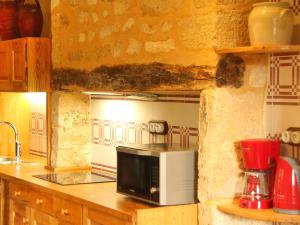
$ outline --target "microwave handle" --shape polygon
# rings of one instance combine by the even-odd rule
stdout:
[[[151,151],[140,150],[138,149],[130,148],[126,148],[122,147],[122,148],[117,147],[117,151],[119,152],[131,154],[142,156],[152,156]]]

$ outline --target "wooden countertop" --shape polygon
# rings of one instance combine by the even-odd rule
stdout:
[[[20,165],[0,165],[0,176],[5,179],[18,183],[23,183],[30,186],[39,188],[40,190],[80,203],[95,209],[108,210],[113,214],[117,214],[120,216],[132,216],[136,214],[137,210],[158,208],[159,206],[152,205],[136,200],[129,198],[120,194],[116,193],[116,182],[104,183],[83,184],[77,185],[69,185],[65,186],[49,182],[33,177],[33,175],[45,174],[46,173],[52,173],[48,170],[44,169],[44,165],[30,165],[22,164]]]

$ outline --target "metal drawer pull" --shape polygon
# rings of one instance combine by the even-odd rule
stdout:
[[[43,200],[41,199],[36,199],[36,204],[38,205],[42,205],[43,204]]]
[[[63,209],[62,207],[61,212],[61,214],[66,216],[69,215],[69,210],[67,209]]]
[[[21,192],[19,191],[15,191],[14,194],[15,197],[19,197],[21,194]]]

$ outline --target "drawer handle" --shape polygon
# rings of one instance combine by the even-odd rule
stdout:
[[[67,209],[61,209],[61,214],[66,216],[69,215],[69,210]]]
[[[27,218],[23,218],[23,221],[22,219],[23,224],[27,224],[29,221],[29,219]]]
[[[21,196],[21,192],[19,191],[15,191],[14,194],[15,197],[20,197]]]
[[[43,200],[41,199],[36,199],[36,204],[38,205],[42,205],[43,204]]]

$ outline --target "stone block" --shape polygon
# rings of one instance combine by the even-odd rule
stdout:
[[[89,5],[96,5],[98,2],[98,0],[86,0],[88,6]]]
[[[217,14],[214,12],[209,12],[208,14],[198,15],[194,15],[190,17],[186,17],[179,20],[178,24],[180,31],[179,38],[186,48],[195,50],[198,49],[215,46],[216,42],[216,28]]]
[[[199,172],[198,195],[200,202],[204,202],[210,199],[227,198],[231,198],[240,192],[241,185],[240,182],[241,169],[239,168],[240,160],[236,152],[235,143],[240,140],[251,138],[261,138],[265,137],[264,122],[264,105],[265,87],[252,89],[246,88],[233,89],[235,88],[226,88],[208,89],[201,92],[200,103],[199,126],[200,129],[199,134],[200,151],[199,156]]]
[[[142,24],[140,29],[142,30],[140,31],[146,34],[151,34],[155,33],[156,30],[155,30],[153,25],[152,24],[144,23]]]
[[[53,92],[52,95],[51,107],[52,111],[52,150],[51,155],[52,167],[73,167],[90,165],[90,137],[91,133],[90,124],[90,99],[88,95],[73,92],[69,93],[63,92]]]
[[[135,23],[135,20],[133,18],[129,18],[125,23],[122,28],[123,33],[124,32],[128,31],[132,28]]]
[[[89,13],[85,11],[80,11],[78,15],[78,23],[81,24],[85,24],[89,22]]]
[[[226,11],[220,12],[218,13],[217,26],[216,25],[217,33],[217,46],[220,47],[228,47],[245,46],[249,45],[248,21],[248,13],[240,12],[236,11],[232,11],[228,10],[230,11]]]
[[[102,27],[100,31],[100,38],[103,39],[107,38],[108,37],[113,33],[118,31],[118,28],[114,25],[108,25],[103,27]]]
[[[166,13],[168,13],[178,9],[183,2],[183,0],[151,0],[153,1],[146,0],[142,0],[140,1],[142,12],[146,15],[153,15],[151,16],[158,15],[163,15]]]
[[[170,21],[167,21],[163,22],[163,23],[161,27],[161,32],[164,32],[162,33],[170,31],[173,27],[174,26],[173,23],[169,22]]]
[[[156,53],[169,52],[175,49],[175,40],[173,39],[169,39],[165,41],[147,41],[145,44],[145,48],[146,52],[152,53]]]
[[[139,41],[133,38],[131,38],[130,40],[129,38],[129,43],[128,47],[126,51],[128,55],[135,55],[140,53],[142,45]]]

